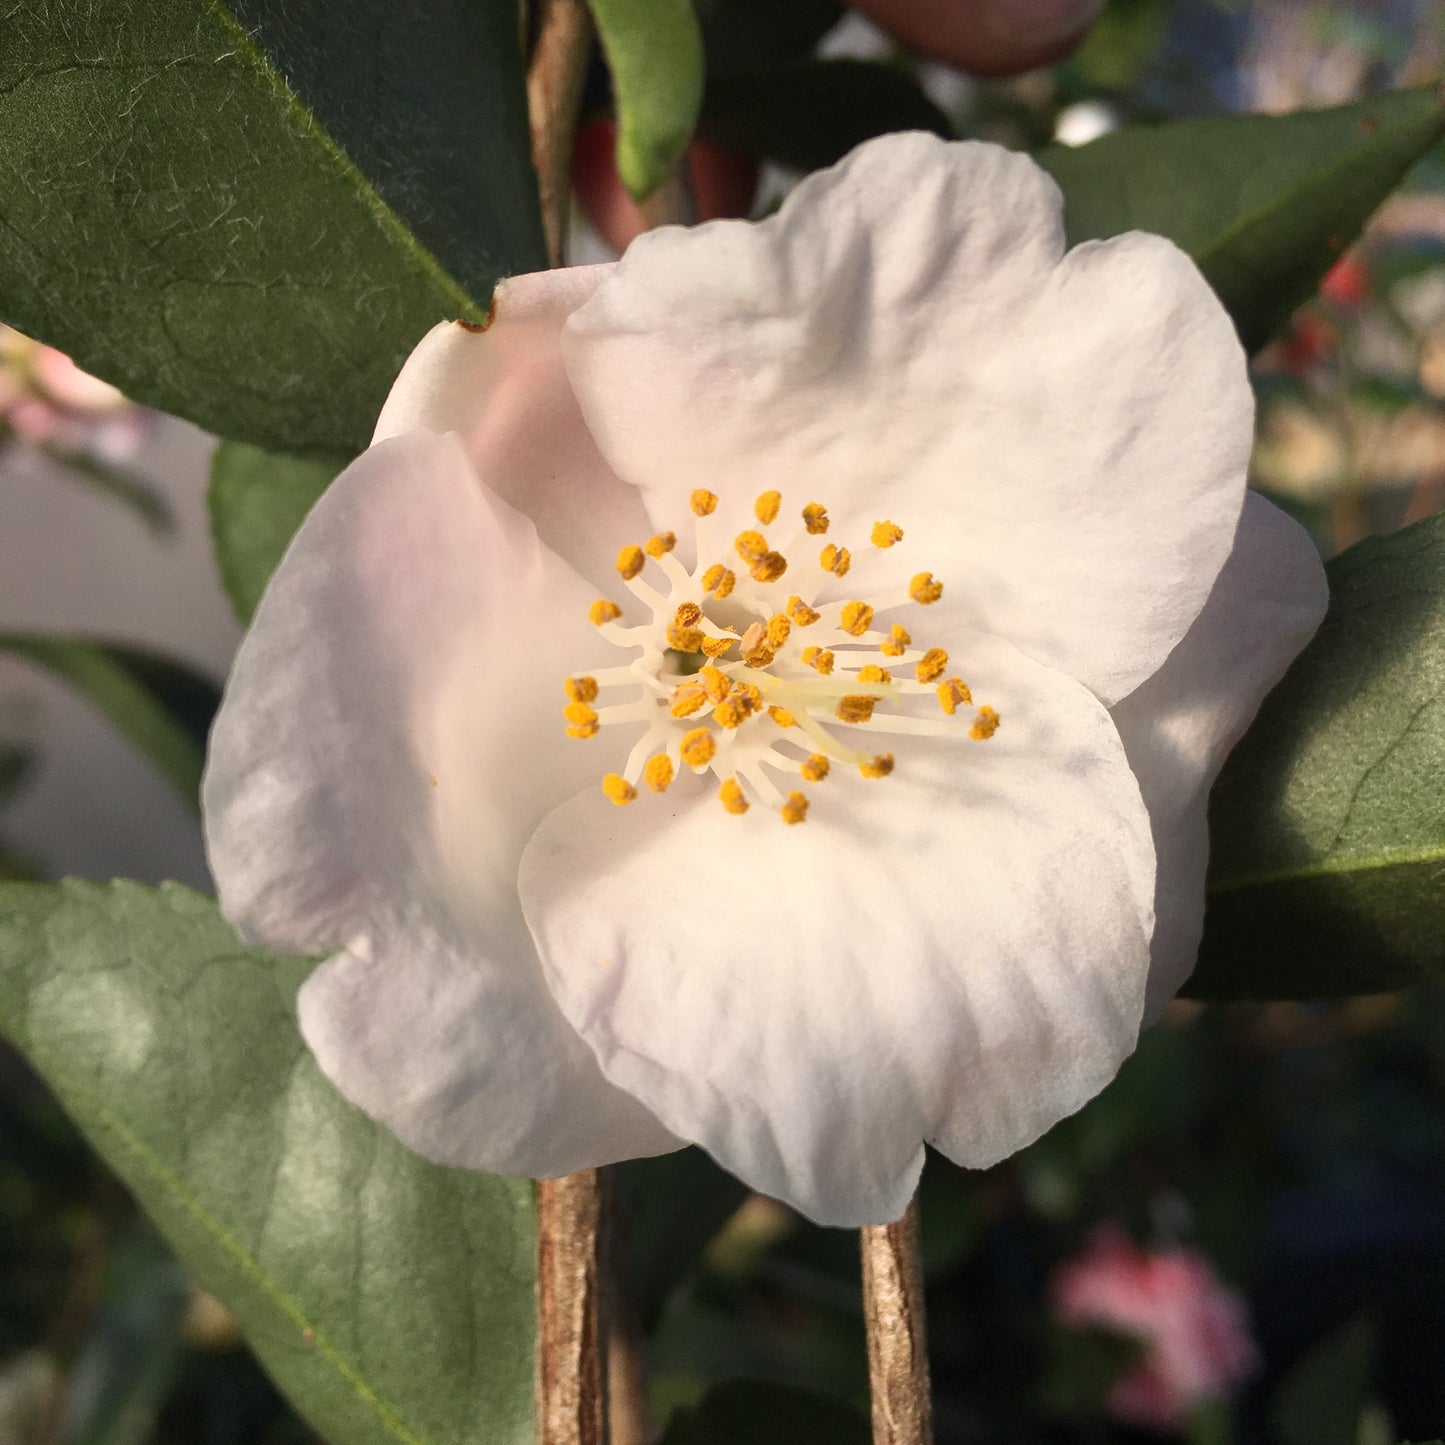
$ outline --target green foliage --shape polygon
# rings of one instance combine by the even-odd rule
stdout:
[[[231,1307],[264,1363],[324,1437],[354,1445],[528,1445],[533,1439],[532,1371],[534,1212],[529,1184],[428,1165],[343,1101],[319,1073],[295,1025],[294,993],[311,965],[242,946],[209,902],[183,888],[68,883],[57,886],[0,884],[0,1022],[101,1153],[129,1185],[188,1266]]]
[[[1445,968],[1445,936],[1439,925],[1445,897],[1445,514],[1364,542],[1330,561],[1331,606],[1319,633],[1264,705],[1250,732],[1230,758],[1211,798],[1212,867],[1201,962],[1188,991],[1204,998],[1303,997],[1389,989],[1439,975]]]
[[[745,71],[806,57],[845,13],[839,0],[793,0],[782,6],[775,0],[693,0],[701,27],[708,72]]]
[[[199,807],[199,787],[207,731],[220,697],[214,684],[180,664],[141,649],[120,645],[19,633],[0,633],[0,650],[52,672],[98,709],[177,789],[194,807]]]
[[[618,174],[634,200],[645,200],[669,178],[690,141],[702,101],[704,65],[701,31],[690,0],[588,0],[612,76],[618,123],[616,160]]]
[[[222,441],[213,455],[208,499],[213,545],[221,579],[239,620],[248,625],[266,585],[306,514],[341,468],[342,462],[324,462],[271,454],[249,445]]]
[[[1269,1407],[1273,1435],[1283,1445],[1355,1445],[1360,1436],[1359,1419],[1366,1402],[1379,1351],[1379,1331],[1372,1320],[1364,1316],[1331,1333],[1289,1372],[1276,1391]]]
[[[759,1380],[734,1380],[714,1387],[698,1406],[677,1411],[663,1437],[662,1445],[796,1445],[805,1441],[826,1441],[830,1445],[868,1445],[873,1436],[868,1422],[856,1409],[822,1394],[771,1381]]]
[[[1036,156],[1064,189],[1069,243],[1140,229],[1170,237],[1193,257],[1222,298],[1249,349],[1259,348],[1314,291],[1324,274],[1406,172],[1445,135],[1445,113],[1435,88],[1424,86],[1333,109],[1282,116],[1231,116],[1181,120],[1120,131],[1081,147],[1049,146]]]
[[[312,454],[359,451],[401,361],[426,329],[441,318],[485,316],[496,276],[545,265],[528,147],[514,0],[425,0],[405,8],[363,0],[325,12],[272,0],[241,0],[228,9],[218,0],[53,0],[8,14],[0,64],[0,314],[142,401],[253,443]]]

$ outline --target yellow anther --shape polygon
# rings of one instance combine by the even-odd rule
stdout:
[[[921,572],[913,577],[910,584],[909,595],[913,601],[922,605],[928,605],[938,601],[943,592],[943,583],[935,580],[931,572]]]
[[[971,739],[981,741],[992,737],[999,725],[1000,719],[999,715],[991,706],[983,705],[978,712],[969,734]]]
[[[820,782],[828,776],[830,769],[829,759],[823,754],[815,753],[805,760],[800,767],[801,774],[804,779],[811,782]]]
[[[588,703],[595,701],[598,695],[599,687],[595,679],[588,675],[566,678],[564,685],[566,695],[570,701]]]
[[[768,645],[768,630],[761,622],[753,622],[742,636],[740,647],[743,660],[748,667],[763,668],[771,664],[775,656],[774,649]]]
[[[791,728],[796,726],[796,719],[793,714],[781,706],[774,705],[769,707],[768,712],[772,720],[779,726],[783,728]]]
[[[691,730],[684,734],[679,745],[681,760],[687,767],[698,770],[705,768],[710,763],[716,752],[716,743],[713,733],[705,727],[700,727]]]
[[[673,764],[667,754],[661,753],[655,755],[648,760],[643,769],[643,779],[650,790],[656,793],[665,792],[673,780],[674,774]]]
[[[814,646],[810,646],[803,649],[801,659],[805,664],[812,667],[822,675],[829,675],[833,670],[835,659],[834,654],[831,650]]]
[[[802,602],[800,597],[793,595],[788,598],[786,612],[791,621],[799,627],[805,627],[817,622],[820,617],[820,613]]]
[[[865,683],[888,683],[892,681],[892,675],[889,670],[874,664],[867,664],[860,668],[857,674],[857,681]]]
[[[809,802],[806,796],[800,791],[791,791],[780,811],[782,819],[786,824],[793,825],[802,823],[805,819],[808,811]]]
[[[721,577],[711,590],[713,595],[719,600],[724,599],[730,595],[736,586],[736,574],[730,569],[724,568]]]
[[[602,790],[607,798],[617,806],[625,806],[637,797],[636,789],[617,773],[608,773],[602,780]]]
[[[827,532],[830,524],[826,509],[822,504],[810,503],[802,509],[802,516],[807,532],[812,535],[819,535]]]
[[[668,646],[677,651],[685,653],[700,651],[706,635],[698,628],[685,626],[674,623],[667,628]]]
[[[638,575],[645,566],[646,558],[641,547],[631,544],[622,547],[619,551],[616,562],[616,569],[624,580],[630,580]]]
[[[644,545],[645,552],[654,559],[659,558],[665,554],[670,552],[676,547],[676,535],[671,531],[667,531],[652,536]]]
[[[715,494],[705,489],[697,489],[691,492],[690,501],[690,508],[696,516],[701,517],[711,515],[715,510],[718,504],[718,499]]]
[[[885,777],[891,774],[894,769],[894,758],[892,753],[877,755],[867,762],[860,765],[860,772],[864,778],[876,779]]]
[[[972,703],[971,691],[960,677],[952,677],[939,684],[936,690],[940,705],[945,713],[951,716],[955,714],[958,706]]]
[[[734,546],[739,555],[751,564],[756,562],[768,553],[768,545],[765,537],[759,531],[749,529],[739,533],[734,540]]]
[[[703,615],[701,607],[691,602],[684,602],[678,606],[674,619],[675,625],[685,628],[692,628],[701,620]]]
[[[756,582],[769,583],[777,581],[786,572],[788,564],[786,559],[780,552],[768,551],[754,562],[750,569],[750,575]]]
[[[759,495],[755,503],[754,511],[758,521],[764,525],[770,525],[776,520],[781,504],[781,494],[775,490],[768,490]]]
[[[669,707],[671,715],[678,718],[691,716],[707,705],[708,697],[704,688],[695,682],[690,682],[675,689],[671,696]]]
[[[705,571],[701,580],[701,585],[704,591],[710,593],[719,585],[727,569],[720,563],[714,563]]]
[[[851,555],[847,548],[841,548],[831,543],[825,546],[820,554],[820,564],[822,568],[840,578],[847,574],[851,565]]]
[[[597,713],[586,704],[581,702],[571,702],[564,708],[564,715],[568,724],[565,730],[568,737],[578,739],[586,739],[594,736],[598,733],[600,725]]]
[[[601,626],[614,620],[621,616],[621,608],[609,600],[600,599],[591,604],[589,611],[589,619],[595,626]]]
[[[943,648],[930,648],[916,666],[916,676],[919,683],[933,682],[941,677],[949,661],[949,654]]]
[[[891,630],[890,640],[880,644],[880,650],[886,655],[892,657],[902,656],[911,642],[911,635],[899,623],[893,623]]]
[[[718,797],[726,811],[735,815],[741,815],[747,812],[750,805],[743,796],[741,787],[735,778],[729,778],[723,782],[719,790]]]
[[[699,649],[704,655],[710,658],[720,657],[728,651],[738,639],[734,637],[723,637],[705,637],[701,643]]]
[[[738,728],[747,718],[749,711],[742,699],[735,697],[730,697],[716,707],[711,716],[723,727],[730,730]]]
[[[860,637],[868,630],[874,615],[874,609],[863,601],[850,601],[842,607],[841,622],[842,629],[853,637]]]
[[[756,685],[746,681],[737,683],[736,688],[736,694],[749,714],[760,711],[763,705],[763,697],[761,691]]]
[[[766,628],[767,641],[774,649],[781,648],[788,639],[791,631],[791,622],[787,616],[781,613],[775,615],[769,619]]]
[[[903,539],[904,534],[902,529],[892,522],[887,520],[876,522],[871,531],[870,540],[875,547],[888,549]]]
[[[694,685],[701,685],[708,699],[714,703],[722,702],[732,691],[732,681],[714,665],[708,662],[699,670]]]
[[[864,694],[850,694],[840,698],[834,713],[841,721],[849,723],[862,723],[870,720],[878,698]]]

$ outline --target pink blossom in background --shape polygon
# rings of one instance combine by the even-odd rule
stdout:
[[[1205,1258],[1184,1248],[1153,1253],[1140,1249],[1114,1225],[1096,1228],[1083,1251],[1057,1268],[1050,1282],[1050,1307],[1056,1319],[1069,1326],[1098,1326],[1139,1337],[1145,1344],[1144,1358],[1110,1391],[1105,1408],[1119,1421],[1171,1432],[1183,1430],[1193,1409],[1205,1401],[1223,1398],[1255,1369],[1258,1358],[1242,1298],[1223,1285]]]

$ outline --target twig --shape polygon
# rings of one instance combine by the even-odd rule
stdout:
[[[570,167],[572,147],[593,32],[592,18],[583,0],[541,0],[537,37],[528,70],[527,89],[533,165],[536,173],[549,263],[553,267],[563,264],[570,189]]]
[[[933,1430],[916,1197],[900,1220],[890,1225],[866,1227],[860,1231],[860,1240],[874,1445],[932,1445]]]

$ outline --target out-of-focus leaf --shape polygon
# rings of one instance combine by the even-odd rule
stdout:
[[[198,806],[198,794],[207,730],[220,699],[216,685],[183,665],[150,652],[125,645],[21,633],[0,633],[0,652],[19,657],[56,675],[98,709],[176,788],[193,806]]]
[[[102,1155],[130,1186],[185,1263],[233,1312],[268,1369],[325,1439],[364,1445],[533,1445],[534,1217],[531,1185],[428,1164],[342,1100],[316,1067],[295,1026],[294,992],[312,965],[241,946],[210,902],[179,886],[0,884],[0,1026],[14,1039]]]
[[[1376,991],[1408,985],[1445,972],[1445,581],[1445,516],[1436,516],[1394,534],[1365,540],[1328,563],[1332,602],[1321,630],[1265,703],[1246,738],[1231,755],[1211,798],[1212,865],[1200,965],[1187,991],[1206,998],[1289,998]]]
[[[1049,146],[1036,155],[1064,191],[1070,244],[1136,229],[1165,235],[1190,253],[1220,295],[1249,350],[1261,346],[1315,290],[1322,277],[1409,168],[1445,135],[1445,113],[1436,88],[1424,86],[1333,109],[1279,116],[1229,116],[1182,120],[1121,130],[1081,147]]]
[[[697,1406],[678,1409],[664,1434],[662,1445],[798,1445],[802,1442],[826,1442],[830,1445],[869,1445],[873,1437],[868,1420],[852,1406],[815,1392],[766,1380],[735,1380],[714,1387]]]
[[[92,454],[72,451],[52,445],[43,445],[41,451],[77,479],[90,486],[94,491],[126,508],[151,531],[159,537],[169,537],[175,532],[175,514],[167,497],[150,479],[132,470],[106,461]]]
[[[1121,91],[1131,88],[1153,58],[1165,33],[1169,7],[1165,0],[1110,0],[1082,46],[1065,65],[1064,74],[1068,80],[1082,83],[1090,91],[1106,90]]]
[[[1378,1351],[1378,1329],[1370,1318],[1360,1318],[1331,1333],[1288,1373],[1277,1389],[1270,1404],[1271,1434],[1283,1445],[1356,1445],[1361,1411],[1365,1407]]]
[[[304,517],[343,465],[342,461],[322,462],[271,454],[249,445],[222,441],[214,453],[208,497],[213,543],[220,576],[240,622],[248,624],[266,585]]]
[[[923,129],[946,137],[951,133],[948,120],[911,77],[894,67],[868,61],[842,59],[804,62],[767,69],[710,76],[702,115],[709,137],[758,158],[773,160],[806,171],[832,164],[861,142],[884,133]]]
[[[805,58],[845,13],[838,0],[791,0],[785,5],[773,0],[695,0],[709,74],[753,69],[761,65],[772,65]]]
[[[9,10],[0,57],[0,314],[132,396],[229,436],[309,454],[360,450],[400,362],[426,329],[440,319],[485,316],[496,277],[546,265],[527,140],[516,0],[419,0],[406,6],[363,0],[335,6],[279,0],[52,0]]]
[[[1147,1346],[1142,1338],[1093,1326],[1069,1327],[1050,1324],[1047,1337],[1045,1371],[1040,1387],[1040,1404],[1046,1413],[1063,1419],[1074,1420],[1098,1418],[1110,1389],[1139,1361]]]
[[[704,68],[702,38],[691,0],[586,0],[595,19],[612,78],[618,123],[616,157],[617,173],[634,200],[644,200],[669,178],[693,134],[702,100]]]

